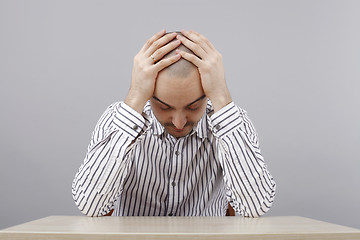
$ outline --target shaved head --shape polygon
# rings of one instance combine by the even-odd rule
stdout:
[[[191,73],[196,70],[197,72],[197,67],[192,63],[188,61],[181,57],[178,61],[167,67],[160,72],[160,73],[165,72],[170,76],[168,77],[186,77]],[[182,50],[182,51],[196,55],[191,51],[191,50],[182,44],[180,44],[177,48],[173,50],[164,56],[163,59],[169,58],[170,57],[176,55],[176,49]],[[181,32],[176,32],[177,34],[182,36],[186,37],[180,33]],[[175,39],[172,41],[176,41],[176,37]],[[167,33],[168,34],[172,32]]]

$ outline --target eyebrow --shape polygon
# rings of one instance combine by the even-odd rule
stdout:
[[[203,95],[194,101],[187,105],[185,106],[188,107],[205,98],[206,96],[205,94]],[[165,105],[170,108],[175,108],[170,105],[164,102],[155,96],[153,96],[153,100],[154,99],[159,102]]]

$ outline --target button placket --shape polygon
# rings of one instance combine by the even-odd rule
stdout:
[[[169,212],[168,211],[168,216],[172,216],[176,214],[172,211],[176,211],[178,202],[179,202],[179,198],[177,188],[178,185],[177,180],[177,176],[178,172],[176,172],[177,167],[175,166],[178,165],[181,158],[181,151],[184,140],[182,139],[178,139],[175,143],[172,149],[171,160],[171,169],[169,172],[169,183],[168,181],[169,187],[169,204],[168,208]]]

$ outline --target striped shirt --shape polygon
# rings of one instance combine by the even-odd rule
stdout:
[[[168,133],[155,117],[148,101],[141,115],[123,102],[118,102],[109,106],[96,125],[85,159],[76,175],[72,185],[72,193],[76,204],[81,212],[89,216],[102,216],[114,209],[113,215],[118,216],[224,216],[229,203],[238,214],[248,217],[257,217],[268,211],[274,200],[276,184],[267,169],[260,151],[257,134],[245,111],[233,103],[229,104],[215,113],[209,100],[206,111],[201,119],[187,136],[177,139]]]

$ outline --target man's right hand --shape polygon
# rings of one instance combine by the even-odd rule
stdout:
[[[179,53],[169,58],[163,59],[161,58],[181,44],[181,40],[171,41],[176,37],[176,33],[165,34],[166,30],[162,30],[149,39],[134,58],[132,74],[132,79],[130,89],[126,98],[125,103],[141,114],[146,103],[153,95],[154,92],[156,79],[159,72],[163,69],[177,61],[182,57]]]

